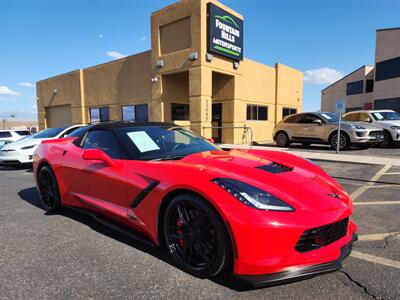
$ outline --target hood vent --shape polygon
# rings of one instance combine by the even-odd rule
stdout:
[[[292,168],[286,166],[273,162],[267,165],[256,167],[259,169],[275,174],[276,174],[293,171],[292,170]]]

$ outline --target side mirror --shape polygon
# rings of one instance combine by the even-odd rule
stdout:
[[[322,121],[320,119],[316,119],[312,122],[315,124],[322,125]]]
[[[82,154],[82,159],[85,160],[92,160],[99,161],[103,162],[109,166],[115,166],[116,164],[105,152],[99,149],[86,149],[88,150],[84,150]]]

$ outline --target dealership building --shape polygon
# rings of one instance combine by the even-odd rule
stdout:
[[[300,71],[279,63],[274,66],[268,66],[243,57],[244,49],[243,38],[245,22],[240,14],[216,1],[210,0],[183,0],[151,14],[151,50],[99,65],[66,73],[37,82],[38,113],[39,127],[44,128],[74,124],[110,121],[152,121],[171,122],[188,128],[208,138],[213,137],[217,142],[230,143],[241,143],[245,138],[248,142],[252,131],[253,141],[260,142],[271,140],[273,127],[283,116],[302,111],[303,75]]]
[[[339,100],[344,100],[346,105],[346,111],[351,111],[363,109],[392,109],[400,112],[400,28],[389,28],[387,29],[381,29],[376,31],[376,41],[375,62],[374,66],[365,65],[356,70],[324,89],[321,94],[321,110],[326,111],[335,111],[335,103]]]

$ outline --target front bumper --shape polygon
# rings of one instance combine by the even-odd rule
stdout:
[[[383,130],[356,130],[351,134],[350,135],[350,139],[352,144],[377,144],[383,141],[384,137]]]
[[[33,152],[28,150],[24,151],[10,151],[6,152],[2,150],[0,150],[0,164],[5,165],[16,165],[32,163],[33,156]]]
[[[341,268],[343,260],[351,254],[353,242],[357,240],[358,238],[356,233],[353,233],[351,240],[340,249],[340,254],[339,258],[333,261],[321,264],[312,265],[304,267],[297,268],[290,270],[282,272],[264,275],[234,275],[239,278],[254,288],[272,286],[285,283],[288,283],[313,277],[319,275],[335,271]]]

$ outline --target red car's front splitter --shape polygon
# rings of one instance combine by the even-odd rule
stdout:
[[[351,254],[353,242],[358,239],[357,233],[353,233],[352,240],[340,249],[340,257],[336,260],[331,262],[309,266],[301,268],[297,268],[293,270],[270,274],[264,275],[239,275],[235,274],[235,276],[241,279],[254,288],[265,287],[288,283],[305,279],[309,278],[326,273],[332,272],[337,270],[341,268],[343,260]]]

